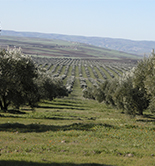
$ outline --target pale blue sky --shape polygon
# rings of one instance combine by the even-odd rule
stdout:
[[[35,32],[52,33],[72,35],[91,36],[103,37],[122,38],[136,40],[151,40],[155,41],[155,0],[0,0],[0,24],[3,30],[9,30]]]

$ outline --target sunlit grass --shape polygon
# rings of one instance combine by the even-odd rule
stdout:
[[[109,80],[110,78],[111,80],[111,77],[107,71],[102,67],[101,68]]]
[[[155,126],[154,116],[146,112],[146,117],[137,116],[133,118],[121,113],[121,110],[114,109],[102,103],[99,103],[93,100],[88,100],[81,97],[82,93],[82,90],[79,85],[78,79],[76,79],[74,84],[73,91],[68,97],[60,99],[56,99],[53,101],[42,101],[33,111],[28,107],[24,107],[20,109],[20,112],[12,113],[11,112],[5,113],[1,112],[0,131],[0,143],[1,155],[0,157],[1,161],[5,160],[6,165],[13,160],[15,166],[18,160],[19,165],[29,165],[30,160],[35,165],[39,164],[44,165],[48,163],[55,163],[65,165],[64,163],[75,165],[75,164],[90,163],[113,165],[138,165],[154,165],[155,133]]]
[[[66,66],[63,66],[62,70],[61,71],[60,76],[64,74]]]
[[[96,79],[96,78],[93,73],[92,70],[92,69],[89,65],[88,68],[90,75],[91,78]]]

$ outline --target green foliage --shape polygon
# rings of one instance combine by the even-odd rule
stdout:
[[[88,88],[83,90],[83,97],[86,98],[91,99],[95,99],[94,88],[95,87],[88,87]]]
[[[35,81],[36,85],[37,83],[39,97],[40,99],[51,100],[52,100],[57,97],[63,97],[68,95],[68,93],[67,89],[63,85],[62,81],[58,79],[54,79],[51,75],[45,72],[40,72],[38,73],[38,77]]]
[[[106,91],[105,91],[109,83],[109,80],[107,80],[102,84],[101,84],[99,88],[97,90],[96,94],[96,98],[98,101],[99,102],[105,101],[106,97]]]
[[[0,54],[0,103],[1,109],[6,110],[9,105],[12,104],[18,109],[20,105],[24,104],[29,101],[31,95],[36,93],[36,87],[33,82],[33,79],[37,77],[37,70],[31,58],[27,56],[22,55],[20,47],[19,49],[10,49],[8,48],[7,50],[3,50]]]
[[[130,71],[122,75],[122,77],[109,80],[107,80],[102,84],[100,86],[97,90],[95,88],[91,89],[89,89],[89,94],[93,93],[94,94],[94,98],[98,100],[100,102],[104,101],[107,104],[109,104],[118,108],[119,109],[125,110],[127,114],[129,114],[133,115],[138,114],[142,115],[144,110],[148,108],[151,112],[155,112],[155,60],[155,55],[153,51],[152,55],[147,58],[145,57],[143,60],[139,62],[137,66]],[[96,91],[96,93],[93,92]]]
[[[151,112],[151,113],[155,113],[155,97],[153,96],[150,101],[149,106],[150,107],[148,107]]]
[[[65,96],[67,95],[67,91],[65,87],[63,85],[61,81],[53,79],[50,75],[41,69],[37,68],[31,57],[23,55],[20,48],[18,49],[15,48],[13,49],[8,48],[7,50],[4,50],[0,52],[0,105],[1,109],[5,111],[7,110],[9,105],[11,105],[18,109],[21,105],[29,104],[32,108],[40,99],[46,99],[53,100],[53,98],[61,96]]]
[[[116,79],[113,79],[109,80],[108,85],[106,87],[105,92],[106,96],[105,101],[106,103],[112,105],[110,106],[115,106],[114,95],[116,88],[117,90],[118,83],[118,79],[114,78]]]

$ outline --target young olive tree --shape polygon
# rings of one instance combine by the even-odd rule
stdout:
[[[99,86],[96,91],[95,96],[98,102],[100,102],[100,103],[104,101],[105,103],[106,99],[106,90],[109,85],[109,80],[107,80]]]
[[[95,93],[93,92],[97,89],[94,87],[89,87],[84,89],[83,90],[83,97],[86,98],[95,100]]]
[[[62,80],[61,80],[57,78],[53,78],[49,73],[39,70],[38,75],[38,79],[37,77],[34,81],[38,88],[38,97],[40,101],[40,99],[47,100],[52,100],[57,97],[61,97],[68,96],[68,92],[66,88],[63,84]]]
[[[119,85],[118,86],[119,83],[117,78],[114,78],[109,80],[105,90],[105,94],[106,98],[105,96],[105,102],[106,104],[110,104],[112,106],[116,106],[115,100],[114,99],[114,95],[116,90]]]
[[[116,105],[116,107],[124,111],[128,114],[132,115],[134,114],[135,116],[136,112],[136,107],[138,103],[137,102],[136,98],[137,92],[135,88],[133,86],[133,79],[131,75],[129,74],[125,74],[119,81],[119,85],[116,90],[114,96],[115,101]]]
[[[151,75],[151,74],[153,66],[151,60],[150,62],[150,58],[145,58],[147,57],[143,58],[143,60],[141,60],[135,68],[133,78],[133,86],[136,91],[135,94],[136,92],[135,97],[135,99],[138,104],[137,105],[137,112],[142,115],[144,110],[149,106],[150,99],[149,95],[150,96],[148,92],[147,93],[146,82],[147,78],[153,77]],[[151,73],[150,71],[151,69]]]
[[[118,83],[117,84],[115,91],[113,93],[113,100],[115,104],[116,107],[120,109],[125,110],[126,113],[129,114],[133,115],[138,114],[142,115],[144,110],[148,107],[148,103],[149,103],[146,96],[146,92],[142,83],[135,80],[140,80],[140,74],[137,78],[135,75],[136,72],[137,74],[137,68],[125,73],[122,77],[117,80],[119,81],[114,81]],[[115,82],[114,86],[116,84]]]

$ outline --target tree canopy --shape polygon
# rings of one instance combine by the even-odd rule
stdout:
[[[31,57],[28,56],[23,54],[20,48],[15,48],[13,49],[7,48],[7,50],[2,50],[0,53],[0,105],[1,109],[6,111],[7,110],[9,105],[11,105],[15,107],[15,108],[19,108],[22,105],[28,104],[33,108],[35,104],[42,99],[47,99],[52,100],[56,97],[61,96],[65,96],[67,95],[67,91],[60,80],[56,80],[51,77],[46,71],[44,71],[36,66]]]
[[[133,115],[138,114],[142,115],[144,111],[144,110],[148,108],[151,112],[155,112],[155,54],[153,51],[152,54],[148,57],[143,58],[142,60],[138,62],[137,66],[128,72],[124,73],[121,77],[116,78],[107,80],[97,88],[96,87],[87,89],[84,92],[84,97],[89,98],[94,98],[100,102],[104,102],[124,111],[128,114],[132,114]]]

